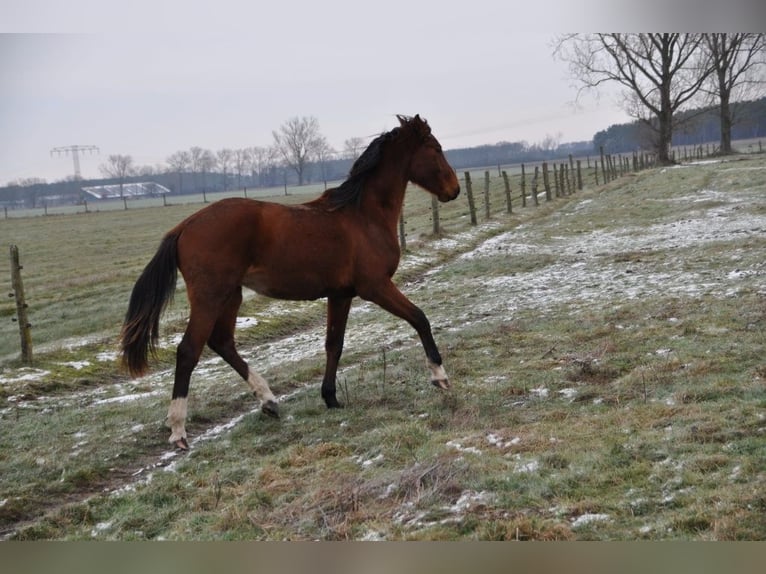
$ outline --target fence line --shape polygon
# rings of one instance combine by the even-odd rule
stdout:
[[[547,203],[557,198],[566,197],[584,189],[586,177],[590,173],[597,187],[610,182],[630,172],[635,172],[655,166],[655,157],[647,153],[640,153],[614,155],[605,153],[601,149],[600,158],[593,161],[588,156],[585,168],[582,159],[576,159],[569,155],[566,159],[559,162],[544,161],[537,165],[519,164],[519,175],[509,176],[508,171],[498,166],[498,175],[493,178],[489,169],[482,170],[484,183],[478,206],[473,187],[473,177],[471,171],[464,171],[463,176],[465,195],[471,227],[478,225],[478,211],[483,210],[485,220],[491,220],[493,213],[500,211],[493,207],[493,194],[505,196],[505,213],[514,214],[513,202],[520,202],[522,209],[527,207],[529,198],[532,206],[539,207],[543,200]],[[442,232],[442,219],[440,213],[442,208],[436,200],[432,198],[430,219],[434,236]],[[406,251],[406,235],[403,216],[400,225],[400,242],[402,249]],[[519,190],[514,198],[513,189]]]
[[[636,172],[655,166],[655,156],[647,152],[637,152],[613,155],[605,152],[602,146],[597,159],[585,158],[587,167],[583,168],[581,159],[575,160],[571,154],[564,160],[557,162],[543,161],[535,165],[518,164],[520,175],[509,176],[509,169],[503,170],[501,165],[497,166],[498,174],[496,179],[500,179],[505,196],[506,213],[513,213],[512,188],[518,189],[522,208],[527,208],[527,199],[531,198],[535,207],[540,205],[539,188],[542,183],[546,203],[556,197],[564,197],[584,187],[584,174],[590,173],[596,186],[603,185],[629,172]],[[78,205],[52,207],[45,203],[36,209],[21,209],[16,213],[4,206],[3,215],[5,219],[28,216],[84,213],[88,214],[97,212],[207,203],[227,197],[250,197],[275,200],[287,196],[309,195],[323,191],[323,186],[317,185],[285,189],[280,188],[231,190],[222,192],[181,195],[163,195],[153,198],[121,198],[103,202],[85,201]],[[696,145],[671,149],[671,158],[677,161],[699,160],[707,154],[715,154],[718,150],[713,144]],[[485,219],[490,219],[492,214],[491,193],[493,182],[488,169],[484,169],[483,203]],[[465,188],[472,226],[478,224],[470,170],[464,172]],[[432,232],[437,235],[441,229],[438,203],[432,205]],[[404,219],[401,221],[400,242],[406,246]],[[760,139],[757,143],[758,154],[764,152]],[[518,188],[511,183],[513,179],[518,179]],[[533,178],[528,178],[528,170],[533,170]],[[755,144],[751,143],[749,149],[752,153]]]

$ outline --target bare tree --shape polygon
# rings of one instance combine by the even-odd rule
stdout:
[[[314,117],[304,117],[292,117],[280,127],[279,131],[272,131],[275,145],[286,165],[294,170],[298,177],[299,185],[303,185],[305,168],[307,163],[315,154],[321,138],[318,120]]]
[[[540,144],[541,150],[547,153],[553,152],[561,145],[562,133],[558,131],[555,135],[547,134]]]
[[[554,54],[570,64],[570,72],[579,84],[578,97],[585,90],[598,88],[604,82],[616,82],[626,88],[624,104],[626,111],[653,129],[655,136],[654,144],[661,164],[671,163],[670,150],[676,112],[681,110],[695,98],[712,70],[705,51],[701,47],[704,42],[703,34],[669,33],[569,34],[554,40]]]
[[[251,176],[258,186],[263,186],[263,175],[267,162],[269,148],[254,146],[249,149],[250,166]]]
[[[251,161],[249,149],[244,148],[234,150],[233,163],[235,172],[237,176],[237,188],[242,188],[242,174],[249,165]]]
[[[228,180],[227,176],[229,172],[229,169],[234,159],[234,152],[228,148],[222,148],[216,154],[216,161],[218,168],[223,173],[223,189],[225,192],[228,188]]]
[[[189,149],[190,167],[194,182],[194,187],[197,192],[201,186],[204,190],[207,186],[207,174],[216,166],[216,159],[212,152],[197,146],[195,146]],[[202,184],[200,187],[197,175],[201,174]]]
[[[207,174],[215,169],[216,163],[216,158],[214,154],[209,150],[203,150],[200,159],[199,163],[202,176],[203,186],[203,191],[207,190]]]
[[[344,143],[344,156],[354,161],[360,156],[364,148],[364,139],[360,137],[352,137],[345,140]]]
[[[324,136],[319,136],[315,146],[314,155],[314,159],[319,163],[324,184],[326,189],[327,182],[326,163],[336,152],[328,142]]]
[[[761,71],[766,64],[764,57],[766,50],[766,36],[761,33],[709,33],[704,35],[707,49],[711,56],[714,72],[711,76],[711,85],[710,92],[717,97],[719,104],[721,137],[719,153],[724,154],[732,154],[731,139],[731,131],[736,119],[731,105],[732,97],[736,100],[745,99],[744,90],[753,87],[761,88],[765,83]]]
[[[178,180],[179,184],[178,189],[178,193],[182,193],[183,179],[183,173],[189,169],[191,165],[191,154],[187,151],[178,151],[167,158],[166,162],[172,171],[176,172],[178,175]]]
[[[118,179],[120,188],[120,197],[123,197],[123,188],[125,180],[134,173],[133,158],[129,155],[117,155],[109,155],[106,161],[99,168],[104,177]]]

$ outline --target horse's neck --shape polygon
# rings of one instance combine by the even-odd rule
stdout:
[[[369,192],[364,195],[369,202],[369,208],[377,211],[387,224],[395,229],[402,209],[405,193],[408,183],[406,167],[409,163],[408,157],[397,154],[386,158],[387,165],[380,167],[378,173],[385,174],[375,178],[370,184]]]

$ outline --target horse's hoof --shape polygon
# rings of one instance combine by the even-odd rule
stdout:
[[[275,401],[269,400],[264,403],[261,408],[261,411],[268,416],[274,418],[278,419],[280,418],[278,405]]]
[[[186,438],[182,437],[173,443],[175,447],[179,450],[184,451],[188,451],[189,449],[189,445]]]
[[[438,388],[444,390],[449,390],[450,388],[450,384],[448,380],[449,379],[435,379],[431,381],[431,383]]]
[[[338,401],[334,393],[332,395],[324,396],[322,397],[328,409],[340,409],[344,408],[344,405]]]

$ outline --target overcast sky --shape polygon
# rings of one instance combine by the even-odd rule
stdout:
[[[570,30],[587,21],[572,3],[543,2],[526,9],[506,0],[439,1],[389,0],[374,2],[341,0],[252,2],[248,1],[136,0],[114,3],[103,0],[3,0],[0,15],[0,69],[0,186],[19,178],[40,177],[53,182],[73,174],[71,157],[50,156],[51,148],[75,145],[95,145],[101,154],[81,157],[83,177],[100,177],[98,167],[111,154],[131,155],[137,165],[160,165],[174,152],[196,146],[213,149],[272,145],[272,131],[293,116],[315,116],[331,146],[341,151],[345,139],[356,136],[368,139],[396,125],[395,114],[422,114],[446,149],[503,141],[539,142],[548,135],[559,136],[563,142],[590,139],[596,131],[630,119],[618,108],[615,88],[583,100],[579,109],[572,106],[576,94],[565,65],[552,57],[551,41],[555,33]]]

